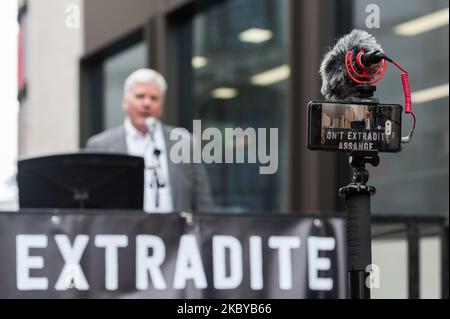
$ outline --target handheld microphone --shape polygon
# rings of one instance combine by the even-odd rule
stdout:
[[[347,100],[353,95],[354,89],[357,84],[350,78],[346,71],[345,64],[345,59],[348,52],[353,52],[355,55],[362,50],[365,52],[361,57],[361,62],[365,67],[369,67],[380,62],[381,60],[386,58],[381,47],[376,41],[374,37],[365,31],[356,29],[339,39],[331,50],[326,53],[321,63],[320,69],[320,73],[322,80],[322,85],[321,92],[327,100],[342,101]]]

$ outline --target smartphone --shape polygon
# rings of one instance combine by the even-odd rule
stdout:
[[[341,152],[399,152],[401,149],[401,138],[402,106],[393,104],[371,104],[348,101],[350,102],[312,101],[308,104],[308,149],[315,150]]]

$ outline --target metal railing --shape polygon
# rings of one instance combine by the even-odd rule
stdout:
[[[443,217],[411,216],[375,215],[371,217],[373,227],[372,234],[372,239],[398,238],[399,236],[406,237],[408,250],[407,256],[408,260],[408,295],[410,299],[420,299],[420,239],[430,236],[436,236],[440,239],[441,287],[441,298],[445,299],[449,299],[449,231],[448,218]],[[390,225],[392,227],[385,227]]]

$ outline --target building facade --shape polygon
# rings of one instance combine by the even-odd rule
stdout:
[[[448,213],[448,99],[448,23],[413,35],[402,33],[402,22],[414,21],[414,17],[445,11],[446,1],[435,1],[429,6],[418,0],[409,3],[405,11],[402,1],[378,1],[376,5],[359,1],[300,1],[280,0],[178,1],[136,0],[126,5],[117,0],[66,1],[50,1],[48,8],[40,6],[38,1],[21,1],[19,19],[24,18],[26,69],[26,95],[22,100],[20,115],[19,154],[24,155],[72,151],[83,147],[89,136],[121,123],[124,115],[120,107],[123,81],[132,70],[141,67],[154,67],[166,77],[169,87],[163,118],[166,123],[192,130],[192,119],[201,119],[204,127],[278,128],[279,166],[276,174],[269,176],[258,175],[257,164],[209,165],[216,202],[225,209],[240,211],[319,211],[342,209],[342,203],[337,197],[337,188],[347,183],[349,171],[345,156],[312,152],[306,149],[306,105],[310,99],[320,99],[320,79],[317,73],[321,57],[337,36],[347,33],[353,27],[365,29],[375,35],[386,51],[396,55],[403,65],[410,67],[412,90],[418,93],[415,103],[419,124],[413,143],[405,146],[402,154],[382,155],[382,166],[371,170],[373,184],[379,188],[373,211],[410,214]],[[392,68],[378,88],[382,102],[403,104],[399,74]],[[406,133],[411,124],[405,116],[403,126]],[[426,95],[436,89],[441,91],[441,95]],[[431,45],[438,46],[439,50],[424,50]]]
[[[124,116],[121,107],[123,81],[131,71],[143,67],[152,67],[164,75],[169,85],[163,118],[166,123],[192,130],[192,120],[199,119],[204,127],[278,128],[279,163],[277,174],[259,176],[257,164],[207,165],[215,200],[220,210],[232,212],[289,213],[344,210],[343,201],[337,197],[337,189],[350,181],[346,155],[308,151],[306,145],[307,102],[314,99],[321,99],[318,69],[322,56],[335,39],[356,27],[374,34],[385,50],[410,72],[414,106],[418,120],[418,126],[412,143],[404,146],[401,153],[381,155],[381,166],[370,169],[370,183],[378,189],[372,201],[372,212],[381,215],[448,216],[449,199],[448,34],[448,1],[440,0],[357,1],[261,0],[137,0],[125,2],[118,0],[48,0],[45,7],[37,0],[19,2],[19,21],[23,27],[24,64],[19,127],[19,151],[22,156],[75,151],[83,147],[90,136],[122,123]],[[399,71],[390,67],[376,94],[383,103],[404,104]],[[407,134],[412,123],[406,115],[403,120],[403,135]],[[224,145],[235,149],[253,142],[243,140],[241,146],[225,140]]]

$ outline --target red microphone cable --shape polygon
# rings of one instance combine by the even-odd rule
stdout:
[[[395,65],[398,69],[402,71],[401,78],[404,95],[405,107],[405,113],[410,114],[413,119],[413,126],[408,136],[402,137],[401,142],[404,143],[408,143],[411,141],[416,125],[416,117],[412,109],[412,103],[411,92],[408,75],[408,71],[383,53],[381,53],[383,57],[378,66],[378,69],[374,70],[375,65],[368,67],[364,66],[361,62],[361,57],[364,53],[364,51],[360,50],[355,59],[358,67],[363,72],[358,72],[355,68],[353,62],[353,52],[351,51],[347,52],[345,59],[345,66],[348,76],[356,83],[362,85],[371,85],[381,80],[387,69],[387,65],[386,61],[388,61]]]
[[[400,70],[402,71],[401,76],[402,85],[404,93],[405,109],[405,113],[409,114],[412,116],[413,120],[413,126],[410,132],[407,137],[402,137],[401,142],[404,143],[408,143],[411,141],[416,125],[416,117],[413,111],[412,110],[412,102],[410,85],[408,75],[408,71],[401,66],[395,61],[387,57],[386,56],[386,60],[387,60],[393,64]]]

